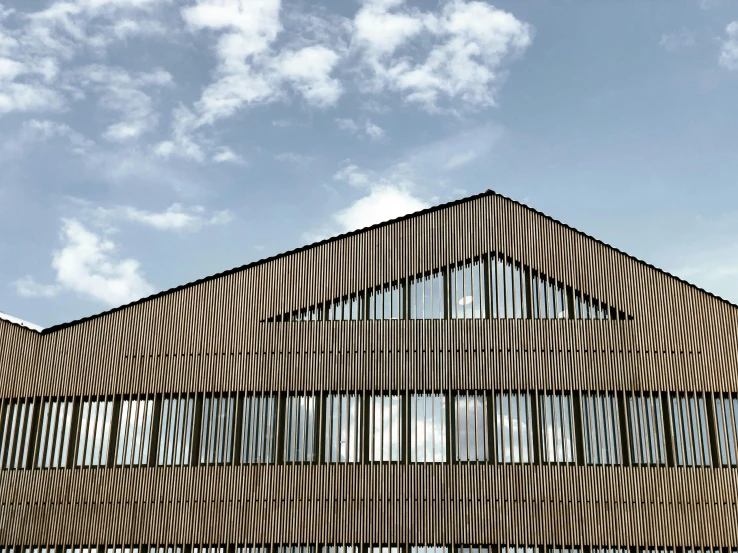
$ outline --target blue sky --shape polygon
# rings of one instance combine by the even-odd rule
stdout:
[[[90,315],[156,292],[330,236],[492,188],[734,302],[738,302],[738,4],[730,0],[520,2],[361,0],[326,2],[262,0],[0,0],[0,311],[46,326]]]

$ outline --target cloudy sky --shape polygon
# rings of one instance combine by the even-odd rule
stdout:
[[[0,0],[0,310],[46,327],[99,312],[155,292],[340,233],[490,188],[527,204],[732,301],[738,302],[738,5],[733,0],[519,2],[363,0]]]

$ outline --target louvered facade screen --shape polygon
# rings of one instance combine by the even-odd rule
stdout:
[[[0,319],[0,553],[738,553],[738,308],[516,202],[489,192],[223,273],[90,318],[36,332]]]

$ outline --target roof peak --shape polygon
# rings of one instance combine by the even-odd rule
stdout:
[[[375,229],[444,209],[485,197],[497,197],[522,207],[536,214],[552,221],[570,230],[617,252],[636,262],[658,271],[729,305],[738,308],[735,304],[684,280],[674,275],[608,244],[519,201],[510,198],[491,189],[469,196],[434,206],[396,218],[341,234],[268,257],[197,279],[114,308],[76,320],[56,325],[43,329],[29,323],[22,325],[47,334],[78,324],[123,310],[133,306],[213,280],[239,272],[281,258]]]

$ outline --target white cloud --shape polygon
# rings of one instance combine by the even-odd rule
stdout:
[[[414,190],[416,186],[413,180],[399,170],[387,177],[381,177],[362,170],[355,165],[349,164],[337,172],[334,176],[334,180],[348,183],[352,187],[363,190],[367,193],[347,207],[338,211],[332,217],[335,224],[335,232],[345,232],[373,225],[377,223],[402,216],[429,207],[424,201],[415,195]]]
[[[196,105],[199,125],[211,124],[217,120],[231,116],[246,106],[276,101],[286,97],[285,85],[289,84],[310,104],[317,107],[325,107],[335,104],[343,90],[341,83],[330,75],[341,57],[338,52],[322,44],[310,44],[297,48],[283,47],[277,55],[273,51],[273,46],[282,29],[279,0],[198,0],[196,5],[182,9],[182,15],[191,30],[195,32],[205,30],[219,32],[216,50],[218,61],[215,81],[206,88]]]
[[[57,92],[45,86],[22,83],[11,82],[0,85],[0,114],[14,112],[33,112],[56,111],[61,110],[64,104],[62,96]]]
[[[682,49],[690,48],[696,44],[694,33],[687,29],[681,29],[681,30],[666,34],[662,34],[659,44],[662,48],[668,52],[673,52]]]
[[[415,196],[408,190],[403,187],[387,184],[376,184],[371,187],[368,195],[357,200],[346,208],[336,213],[333,217],[340,227],[341,233],[362,228],[424,209],[429,206],[424,202]]]
[[[63,291],[70,291],[104,303],[111,306],[115,306],[133,301],[153,293],[154,289],[146,280],[141,271],[140,264],[136,259],[118,257],[117,247],[113,242],[92,232],[76,219],[63,219],[61,233],[62,247],[52,254],[52,267],[56,273],[56,283],[49,285],[36,283],[32,277],[26,276],[14,282],[20,295],[48,297]]]
[[[467,150],[469,151],[460,152],[455,154],[451,156],[445,164],[443,168],[451,170],[458,168],[468,164],[478,157],[478,152],[474,150]]]
[[[385,131],[380,127],[369,120],[368,119],[366,123],[365,130],[367,135],[374,140],[381,139],[385,135]]]
[[[385,134],[385,130],[375,124],[368,118],[362,126],[351,118],[337,118],[335,121],[338,128],[349,133],[361,136],[364,134],[373,140],[381,139]]]
[[[338,80],[330,76],[339,60],[339,55],[334,51],[322,45],[313,45],[298,50],[285,53],[277,62],[278,71],[282,77],[290,81],[296,89],[300,92],[307,102],[317,107],[327,107],[335,104],[343,92],[343,87]]]
[[[365,187],[372,183],[369,175],[354,164],[348,164],[333,175],[334,180],[343,181],[354,187]]]
[[[152,17],[158,6],[167,4],[170,0],[57,0],[40,11],[19,13],[4,9],[0,21],[11,20],[15,25],[11,27],[0,26],[0,113],[57,111],[67,107],[69,100],[84,97],[83,83],[77,81],[78,73],[64,70],[81,53],[93,52],[101,56],[112,43],[138,35],[163,31],[163,26]],[[109,136],[116,140],[141,133],[141,118],[124,122],[109,130]],[[126,102],[126,107],[131,108],[141,104],[141,98],[132,98]],[[110,88],[109,94],[113,94],[120,86],[120,81]],[[134,96],[130,91],[119,91],[118,96]],[[120,105],[120,99],[114,103]]]
[[[231,149],[227,147],[222,147],[213,155],[212,160],[216,163],[243,163],[244,161],[242,157],[237,154]]]
[[[460,101],[467,107],[495,106],[495,95],[505,76],[503,65],[510,58],[524,51],[532,41],[532,29],[528,24],[518,20],[511,14],[477,1],[452,0],[446,3],[440,13],[424,12],[406,6],[403,0],[368,0],[354,18],[354,46],[362,52],[362,70],[367,78],[365,86],[374,91],[390,90],[400,93],[406,101],[419,104],[429,111],[437,111],[442,100]]]
[[[726,30],[727,37],[722,41],[722,44],[719,59],[719,64],[726,69],[731,70],[738,70],[738,20],[727,25]]]
[[[23,297],[52,297],[58,294],[60,290],[59,285],[47,285],[38,283],[29,275],[27,275],[13,282],[18,294]]]
[[[359,128],[357,124],[353,119],[349,118],[337,118],[335,121],[339,129],[353,133],[358,132]]]
[[[205,155],[202,147],[194,137],[196,122],[194,114],[182,104],[174,109],[172,117],[172,134],[171,139],[160,143],[154,147],[154,152],[157,156],[168,158],[173,155],[200,162],[204,161]]]
[[[60,123],[48,120],[42,120],[32,119],[24,122],[21,137],[21,142],[30,141],[44,141],[59,137],[67,139],[71,145],[73,152],[81,155],[88,154],[95,147],[95,143],[65,124]]]
[[[92,214],[98,222],[107,226],[118,220],[138,223],[158,230],[173,231],[196,231],[206,226],[226,224],[234,218],[229,210],[215,211],[208,215],[205,208],[201,206],[187,207],[175,202],[168,208],[161,212],[154,212],[140,209],[130,206],[116,206],[111,208],[97,207],[92,210]]]

